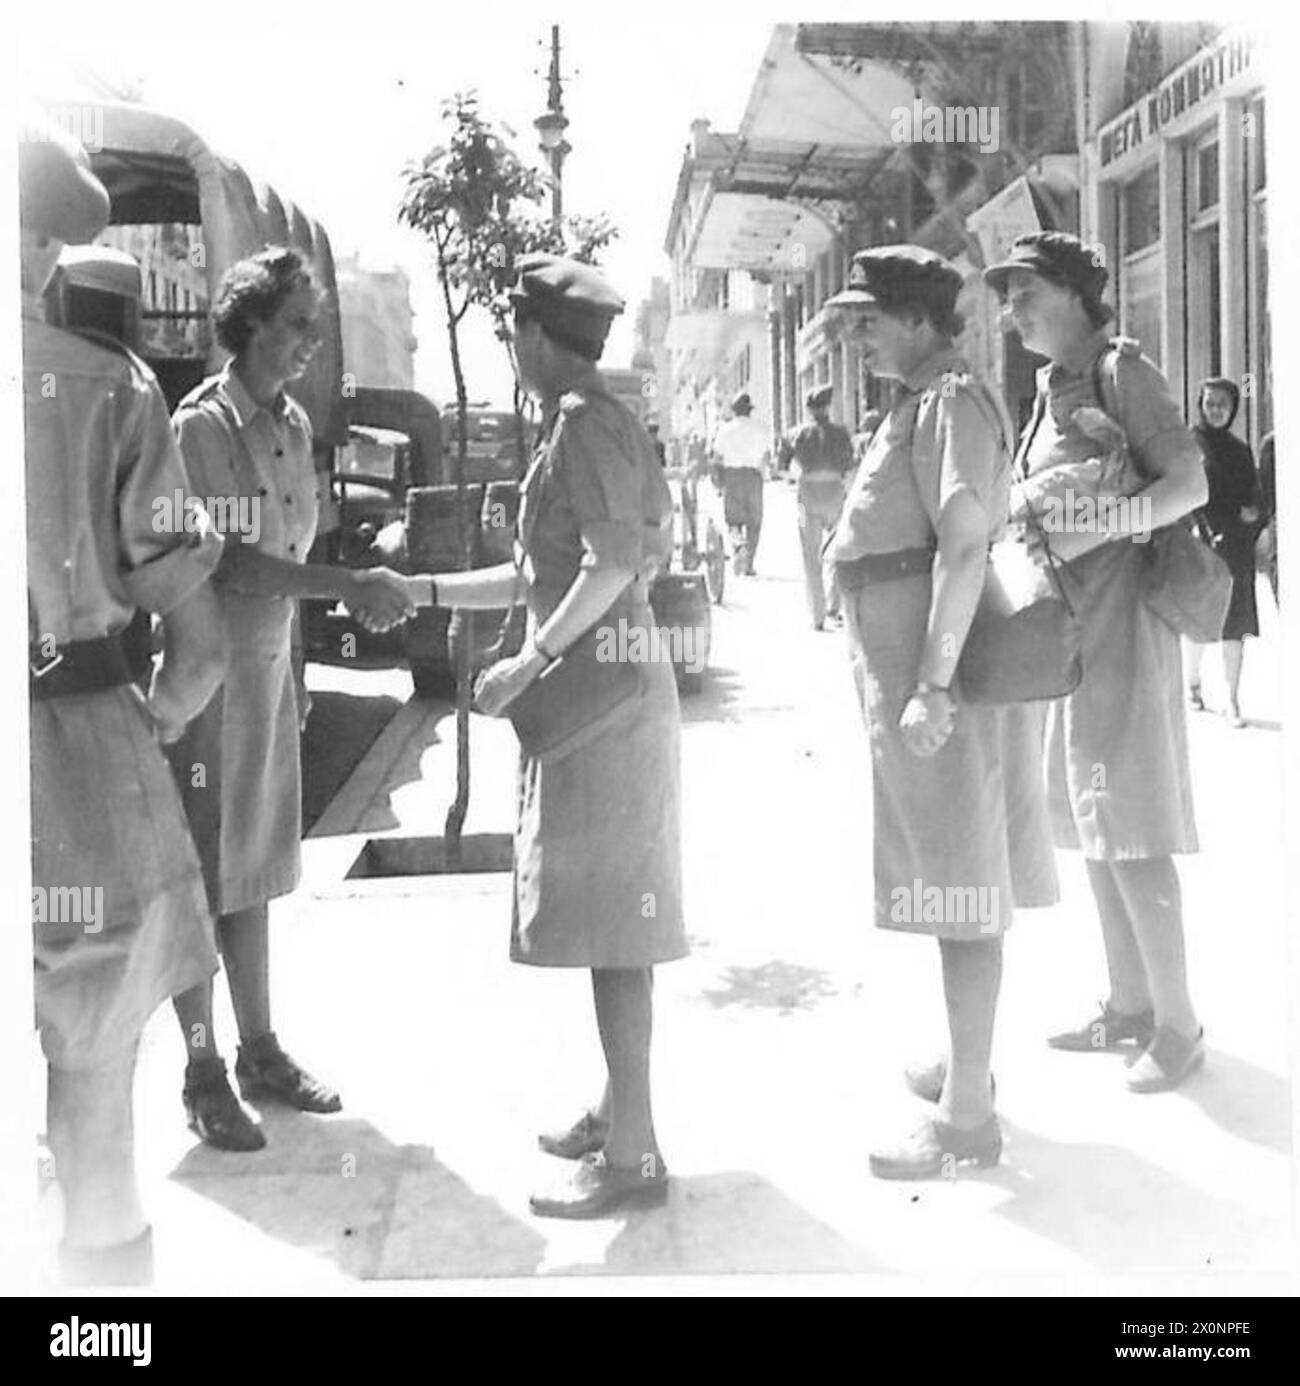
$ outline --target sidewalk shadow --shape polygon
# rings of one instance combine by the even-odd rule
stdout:
[[[1231,1054],[1207,1048],[1204,1067],[1179,1089],[1179,1095],[1197,1105],[1209,1119],[1226,1132],[1243,1140],[1289,1155],[1293,1149],[1289,1080]]]
[[[1287,1209],[1278,1209],[1272,1216],[1203,1190],[1128,1149],[1110,1145],[1056,1142],[1003,1119],[1004,1130],[1009,1138],[1006,1162],[978,1178],[1006,1190],[1011,1198],[996,1209],[998,1214],[1069,1249],[1100,1270],[1111,1272],[1201,1271],[1231,1269],[1263,1271],[1290,1263]]]
[[[659,1209],[628,1214],[599,1262],[577,1262],[547,1267],[558,1274],[678,1275],[683,1274],[838,1274],[878,1272],[886,1267],[872,1254],[814,1216],[763,1177],[749,1171],[732,1171],[673,1179],[668,1205]]]
[[[706,722],[738,723],[742,720],[739,707],[739,693],[742,685],[739,673],[734,669],[710,666],[705,673],[701,692],[680,698],[681,720],[684,725]]]
[[[269,1108],[262,1114],[268,1147],[252,1154],[227,1154],[200,1144],[186,1155],[171,1177],[277,1240],[333,1260],[344,1273],[358,1279],[445,1278],[535,1275],[546,1247],[542,1235],[491,1198],[474,1191],[426,1146],[394,1144],[368,1121],[326,1118]]]
[[[827,972],[799,964],[774,959],[756,967],[730,966],[720,974],[721,988],[703,988],[701,994],[715,1008],[737,1005],[758,1009],[774,1009],[783,1013],[811,1009],[823,998],[836,995],[838,991]]]
[[[375,741],[403,705],[390,695],[364,696],[333,691],[314,692],[311,713],[301,739],[302,787],[302,830],[305,835],[319,818]]]
[[[448,718],[452,718],[451,735],[454,739],[454,706],[446,701],[431,700],[426,704],[430,714],[422,719],[407,741],[400,756],[384,775],[382,785],[377,785],[374,797],[366,810],[364,821],[359,830],[371,835],[400,827],[402,822],[392,807],[393,796],[405,786],[425,780],[420,768],[423,754],[432,747],[443,743],[447,739],[440,730]]]

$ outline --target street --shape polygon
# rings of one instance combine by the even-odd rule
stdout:
[[[921,1115],[899,1079],[903,1062],[939,1052],[943,1020],[936,946],[871,928],[869,764],[841,633],[809,629],[798,576],[793,493],[770,484],[757,577],[729,580],[704,693],[683,702],[687,910],[694,955],[657,973],[654,1078],[659,1134],[675,1183],[668,1208],[579,1225],[531,1218],[526,1197],[567,1170],[535,1149],[535,1132],[568,1124],[599,1093],[600,1058],[586,974],[515,967],[508,962],[509,877],[498,875],[345,879],[368,838],[438,835],[453,783],[452,719],[443,704],[411,704],[390,724],[306,841],[304,885],[271,908],[275,1030],[292,1054],[340,1088],[346,1106],[335,1118],[267,1111],[268,1148],[250,1156],[204,1148],[186,1130],[179,1100],[183,1056],[173,1016],[160,1011],[146,1032],[137,1078],[137,1141],[146,1203],[156,1230],[159,1292],[325,1290],[364,1280],[555,1275],[818,1272],[957,1277],[1261,1272],[1287,1269],[1293,1223],[1282,897],[1277,612],[1261,586],[1262,639],[1248,643],[1242,707],[1253,725],[1237,732],[1209,713],[1192,718],[1192,759],[1203,854],[1181,862],[1194,994],[1207,1031],[1207,1067],[1176,1093],[1138,1098],[1124,1090],[1120,1056],[1056,1054],[1042,1043],[1047,1032],[1084,1018],[1106,988],[1099,934],[1079,860],[1062,856],[1063,905],[1020,915],[1009,939],[994,1064],[1007,1150],[999,1167],[920,1185],[872,1180],[866,1152]],[[511,830],[515,744],[509,725],[476,717],[469,833]],[[405,698],[406,671],[313,669],[315,685]],[[217,1039],[232,1063],[235,1032],[224,985],[217,988]]]

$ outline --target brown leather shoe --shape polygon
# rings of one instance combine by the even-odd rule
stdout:
[[[610,1125],[591,1111],[586,1111],[570,1128],[561,1132],[538,1134],[537,1141],[540,1148],[546,1153],[561,1159],[576,1160],[603,1149]]]
[[[878,1178],[900,1180],[925,1179],[956,1172],[957,1164],[968,1162],[984,1167],[996,1165],[1001,1157],[1002,1135],[998,1119],[995,1113],[978,1127],[966,1131],[934,1118],[929,1119],[895,1146],[870,1154],[869,1161],[871,1172]]]
[[[338,1093],[300,1067],[281,1048],[273,1032],[239,1047],[235,1073],[243,1096],[247,1101],[265,1100],[278,1101],[302,1111],[325,1114],[341,1111],[342,1103]]]
[[[1114,1049],[1127,1040],[1135,1041],[1143,1048],[1150,1044],[1155,1031],[1154,1012],[1150,1009],[1134,1014],[1122,1013],[1113,1009],[1106,1003],[1101,1003],[1100,1013],[1078,1028],[1051,1036],[1046,1041],[1051,1048],[1072,1052],[1103,1052]]]
[[[654,1160],[654,1173],[644,1173],[640,1167],[625,1169],[607,1165],[603,1152],[596,1152],[583,1157],[573,1174],[567,1188],[553,1196],[536,1194],[530,1197],[530,1209],[536,1216],[566,1219],[587,1219],[608,1216],[631,1208],[661,1206],[667,1202],[669,1191],[668,1173],[660,1160]]]

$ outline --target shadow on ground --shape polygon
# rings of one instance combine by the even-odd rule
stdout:
[[[252,1154],[227,1154],[199,1145],[188,1154],[171,1176],[276,1240],[333,1260],[344,1273],[359,1279],[494,1277],[536,1275],[546,1246],[536,1229],[469,1185],[439,1161],[431,1147],[394,1144],[367,1121],[326,1119],[270,1109],[263,1116],[269,1146]]]
[[[307,832],[325,810],[382,731],[403,704],[390,696],[361,696],[332,691],[318,691],[312,695],[312,709],[301,741],[303,833]]]
[[[1010,1197],[996,1209],[998,1214],[1070,1250],[1100,1270],[1110,1272],[1161,1272],[1235,1269],[1262,1272],[1289,1264],[1290,1207],[1279,1207],[1268,1217],[1232,1199],[1209,1193],[1130,1150],[1111,1145],[1054,1142],[1003,1119],[1008,1145],[1003,1165],[978,1177],[1007,1191]],[[1276,1247],[1276,1264],[1263,1260],[1263,1248]]]

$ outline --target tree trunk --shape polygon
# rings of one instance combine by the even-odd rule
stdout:
[[[457,783],[455,797],[446,817],[444,831],[445,860],[447,871],[459,871],[462,858],[461,839],[470,793],[469,717],[471,696],[470,670],[472,623],[467,638],[459,641],[456,659],[456,691]],[[458,332],[459,320],[453,308],[444,257],[439,253],[439,273],[447,315],[450,353],[457,398],[458,439],[453,475],[457,493],[457,526],[463,568],[469,569],[472,560],[471,537],[468,524],[465,483],[465,468],[467,457],[468,398],[459,349]]]

